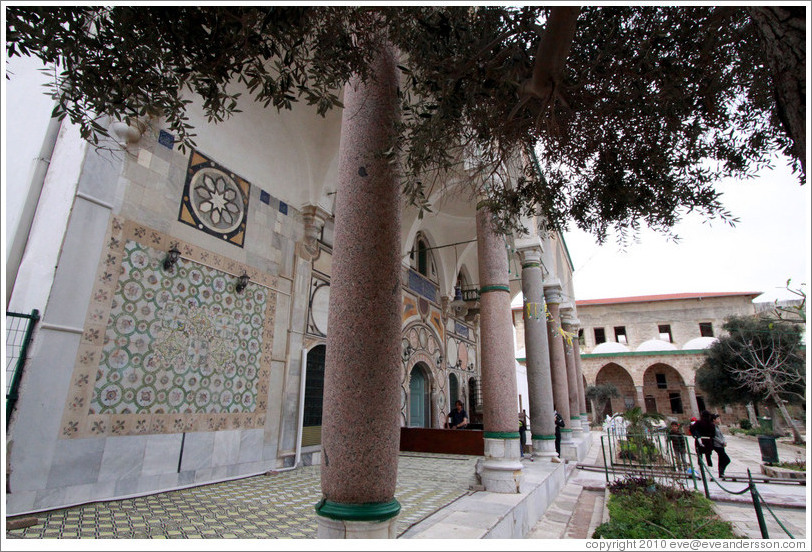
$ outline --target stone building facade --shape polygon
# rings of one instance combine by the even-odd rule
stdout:
[[[668,417],[684,421],[709,407],[695,383],[695,371],[703,360],[703,350],[719,336],[726,317],[756,314],[753,300],[761,292],[676,294],[578,301],[578,309],[581,326],[579,333],[585,377],[588,385],[614,383],[622,395],[612,400],[606,412],[598,413],[601,420],[606,413],[622,412],[631,406],[641,406],[646,412],[656,412]],[[739,420],[742,413],[737,408],[721,412],[728,424]]]

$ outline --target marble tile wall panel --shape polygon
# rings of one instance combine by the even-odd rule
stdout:
[[[212,465],[216,467],[238,463],[240,448],[240,431],[231,430],[229,431],[220,431],[215,433],[214,444],[212,455]]]
[[[214,445],[214,433],[206,432],[203,433],[191,433],[187,434],[184,441],[183,456],[181,464],[181,472],[189,470],[198,470],[212,467],[212,457]]]
[[[99,481],[135,478],[140,475],[145,455],[148,436],[129,436],[127,437],[110,437],[105,440],[104,452],[98,477]]]
[[[142,470],[142,475],[146,475],[161,474],[177,470],[178,463],[180,455],[182,436],[178,434],[170,435],[152,435],[148,437],[147,444],[145,449]]]
[[[61,440],[57,442],[56,448],[47,483],[47,488],[67,487],[79,484],[96,483],[104,449],[104,439],[79,439],[77,440]]]

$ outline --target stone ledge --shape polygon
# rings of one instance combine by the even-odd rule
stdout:
[[[521,493],[472,492],[426,518],[404,532],[400,537],[405,539],[468,538],[524,538],[554,501],[566,482],[568,464],[537,461],[523,466],[524,481]]]
[[[761,470],[762,474],[776,479],[799,480],[806,480],[806,471],[799,471],[780,467],[761,464]]]

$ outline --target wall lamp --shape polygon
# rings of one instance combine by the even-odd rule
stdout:
[[[178,249],[176,244],[173,244],[171,248],[167,251],[167,255],[163,263],[163,267],[165,271],[170,271],[178,261],[180,258],[180,250]]]
[[[235,289],[236,293],[240,293],[246,288],[248,283],[250,279],[245,270],[242,275],[238,277],[238,280]]]
[[[437,359],[436,361],[437,367],[442,366],[443,359],[443,355],[441,354],[440,354]]]

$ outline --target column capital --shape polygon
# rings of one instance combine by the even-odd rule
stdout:
[[[561,304],[563,301],[562,287],[558,279],[554,279],[544,283],[544,295],[548,304]]]
[[[541,261],[542,249],[540,245],[525,247],[517,249],[523,269],[525,265],[532,264],[541,265]]]
[[[303,244],[307,252],[312,255],[318,252],[318,247],[317,243],[326,221],[332,217],[330,213],[319,205],[307,205],[302,208],[302,214],[304,225],[304,237]]]

